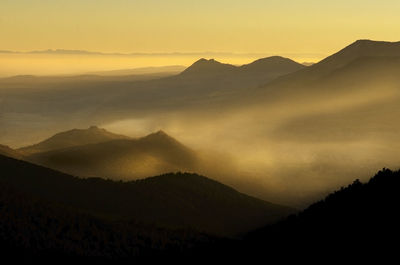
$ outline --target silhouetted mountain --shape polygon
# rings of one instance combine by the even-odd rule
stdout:
[[[234,235],[276,220],[293,211],[289,208],[269,203],[240,193],[227,186],[202,176],[186,173],[168,174],[131,182],[118,182],[96,178],[83,179],[74,177],[36,165],[6,157],[0,155],[0,181],[12,186],[23,192],[28,193],[51,202],[61,203],[67,206],[82,210],[100,217],[106,217],[113,220],[131,219],[141,222],[157,224],[170,227],[191,227],[211,233],[223,235]]]
[[[21,152],[28,155],[31,154],[66,148],[70,147],[90,144],[94,144],[118,139],[129,139],[129,137],[121,135],[114,134],[107,131],[96,126],[92,126],[87,129],[75,129],[68,131],[59,133],[37,144],[30,146],[17,149]]]
[[[112,134],[102,129],[96,128],[92,128],[88,130],[73,130],[65,133],[61,133],[45,141],[47,149],[52,151],[31,153],[31,155],[27,155],[26,159],[35,163],[71,174],[80,176],[91,177],[99,177],[117,179],[126,179],[130,180],[169,172],[184,171],[194,171],[197,167],[199,162],[196,153],[166,134],[165,132],[160,131],[138,139],[128,139],[125,137]],[[56,142],[58,147],[62,144],[66,148],[56,148]],[[88,143],[92,142],[92,144],[83,144]],[[111,140],[114,138],[118,140]]]
[[[224,64],[212,59],[208,60],[203,58],[199,60],[182,72],[180,75],[190,77],[188,76],[204,77],[231,75],[228,77],[236,79],[241,76],[253,75],[252,78],[261,78],[256,75],[258,74],[265,78],[268,76],[270,80],[276,76],[283,75],[300,70],[305,67],[304,66],[289,59],[278,56],[272,56],[274,57],[263,58],[242,66],[236,66],[229,64]]]
[[[329,257],[333,259],[354,258],[361,259],[371,257],[378,257],[382,258],[393,257],[397,249],[395,242],[400,234],[399,220],[400,221],[398,206],[400,202],[400,196],[398,192],[400,185],[400,171],[393,172],[384,168],[366,183],[361,183],[358,179],[352,184],[329,195],[324,199],[313,204],[301,212],[277,223],[255,231],[247,235],[243,241],[222,255],[229,253],[239,253],[233,259],[240,257],[244,259],[248,257],[258,258],[267,254],[272,259],[284,260],[288,259],[295,260],[306,258],[311,260]],[[284,255],[291,252],[290,256]]]

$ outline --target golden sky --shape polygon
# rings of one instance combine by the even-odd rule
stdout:
[[[400,35],[400,0],[338,0],[332,1],[312,0],[185,0],[10,0],[0,0],[0,50],[13,50],[22,51],[52,49],[74,49],[107,52],[151,52],[199,52],[208,51],[246,53],[292,54],[291,58],[321,58],[332,53],[358,39],[370,39],[396,41]]]

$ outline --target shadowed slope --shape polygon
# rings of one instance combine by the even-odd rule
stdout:
[[[149,223],[156,223],[173,227],[192,227],[212,233],[224,235],[232,235],[247,231],[258,226],[278,219],[290,213],[291,209],[263,201],[240,193],[222,184],[207,178],[194,174],[169,174],[132,182],[116,182],[99,178],[83,179],[77,178],[36,165],[6,157],[0,155],[0,180],[16,187],[23,192],[27,192],[44,199],[87,211],[98,216],[104,216],[115,219],[132,219]]]
[[[357,41],[344,48],[338,52],[326,58],[318,63],[318,67],[334,68],[338,68],[343,66],[349,63],[355,59],[362,57],[396,57],[400,56],[400,42],[387,42],[383,41],[361,40],[357,40]]]
[[[147,261],[176,255],[181,256],[183,251],[191,250],[192,247],[213,241],[214,239],[202,233],[189,229],[171,230],[148,224],[138,223],[132,220],[115,222],[92,216],[79,209],[74,209],[58,203],[44,200],[30,194],[22,192],[17,188],[0,181],[0,246],[3,259],[26,264],[32,264],[36,262],[47,264],[70,264],[75,262],[86,263],[107,264],[117,260],[132,259],[132,261],[143,258]]]
[[[66,148],[76,146],[99,143],[119,139],[128,139],[130,138],[122,135],[113,134],[109,132],[104,129],[99,128],[95,126],[92,126],[88,129],[75,129],[68,131],[59,133],[37,144],[30,146],[21,148],[18,150],[26,154],[31,154]]]
[[[89,144],[52,150],[47,152],[37,153],[27,156],[28,160],[48,167],[72,174],[82,176],[99,177],[117,179],[133,179],[170,172],[183,171],[194,171],[198,165],[198,160],[196,154],[191,150],[163,132],[159,131],[142,138],[134,139],[124,139],[104,141],[99,143]],[[74,136],[70,138],[75,143]],[[93,140],[88,137],[87,141]]]
[[[310,249],[325,257],[333,257],[340,259],[348,255],[354,258],[360,258],[359,253],[368,253],[376,257],[381,257],[394,254],[395,245],[391,243],[400,235],[398,207],[400,200],[398,191],[400,183],[400,171],[393,172],[384,168],[366,183],[362,183],[357,180],[352,184],[335,192],[296,215],[291,216],[285,220],[254,232],[249,235],[240,248],[246,250],[245,254],[262,256],[268,249],[277,254],[286,251],[293,251],[303,256]]]
[[[18,159],[22,158],[22,157],[21,153],[9,147],[4,145],[0,145],[0,155],[6,156]]]

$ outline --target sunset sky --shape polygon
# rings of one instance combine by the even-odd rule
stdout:
[[[332,1],[310,0],[249,0],[245,1],[231,0],[204,0],[198,1],[170,0],[166,1],[146,0],[11,0],[0,0],[0,50],[24,51],[50,49],[74,49],[107,52],[143,52],[147,53],[158,52],[201,52],[206,51],[250,53],[293,54],[299,58],[303,54],[313,53],[316,58],[329,54],[357,39],[364,38],[380,40],[396,41],[400,35],[400,0],[340,0]]]

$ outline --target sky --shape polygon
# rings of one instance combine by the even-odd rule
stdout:
[[[316,53],[327,54],[357,39],[363,38],[395,41],[400,34],[400,0],[340,0],[332,1],[310,0],[248,0],[244,1],[232,0],[195,0],[189,1],[175,0],[36,0],[0,0],[0,50],[12,50],[75,49],[108,52],[174,52],[219,51],[245,53],[254,52],[285,53]]]

